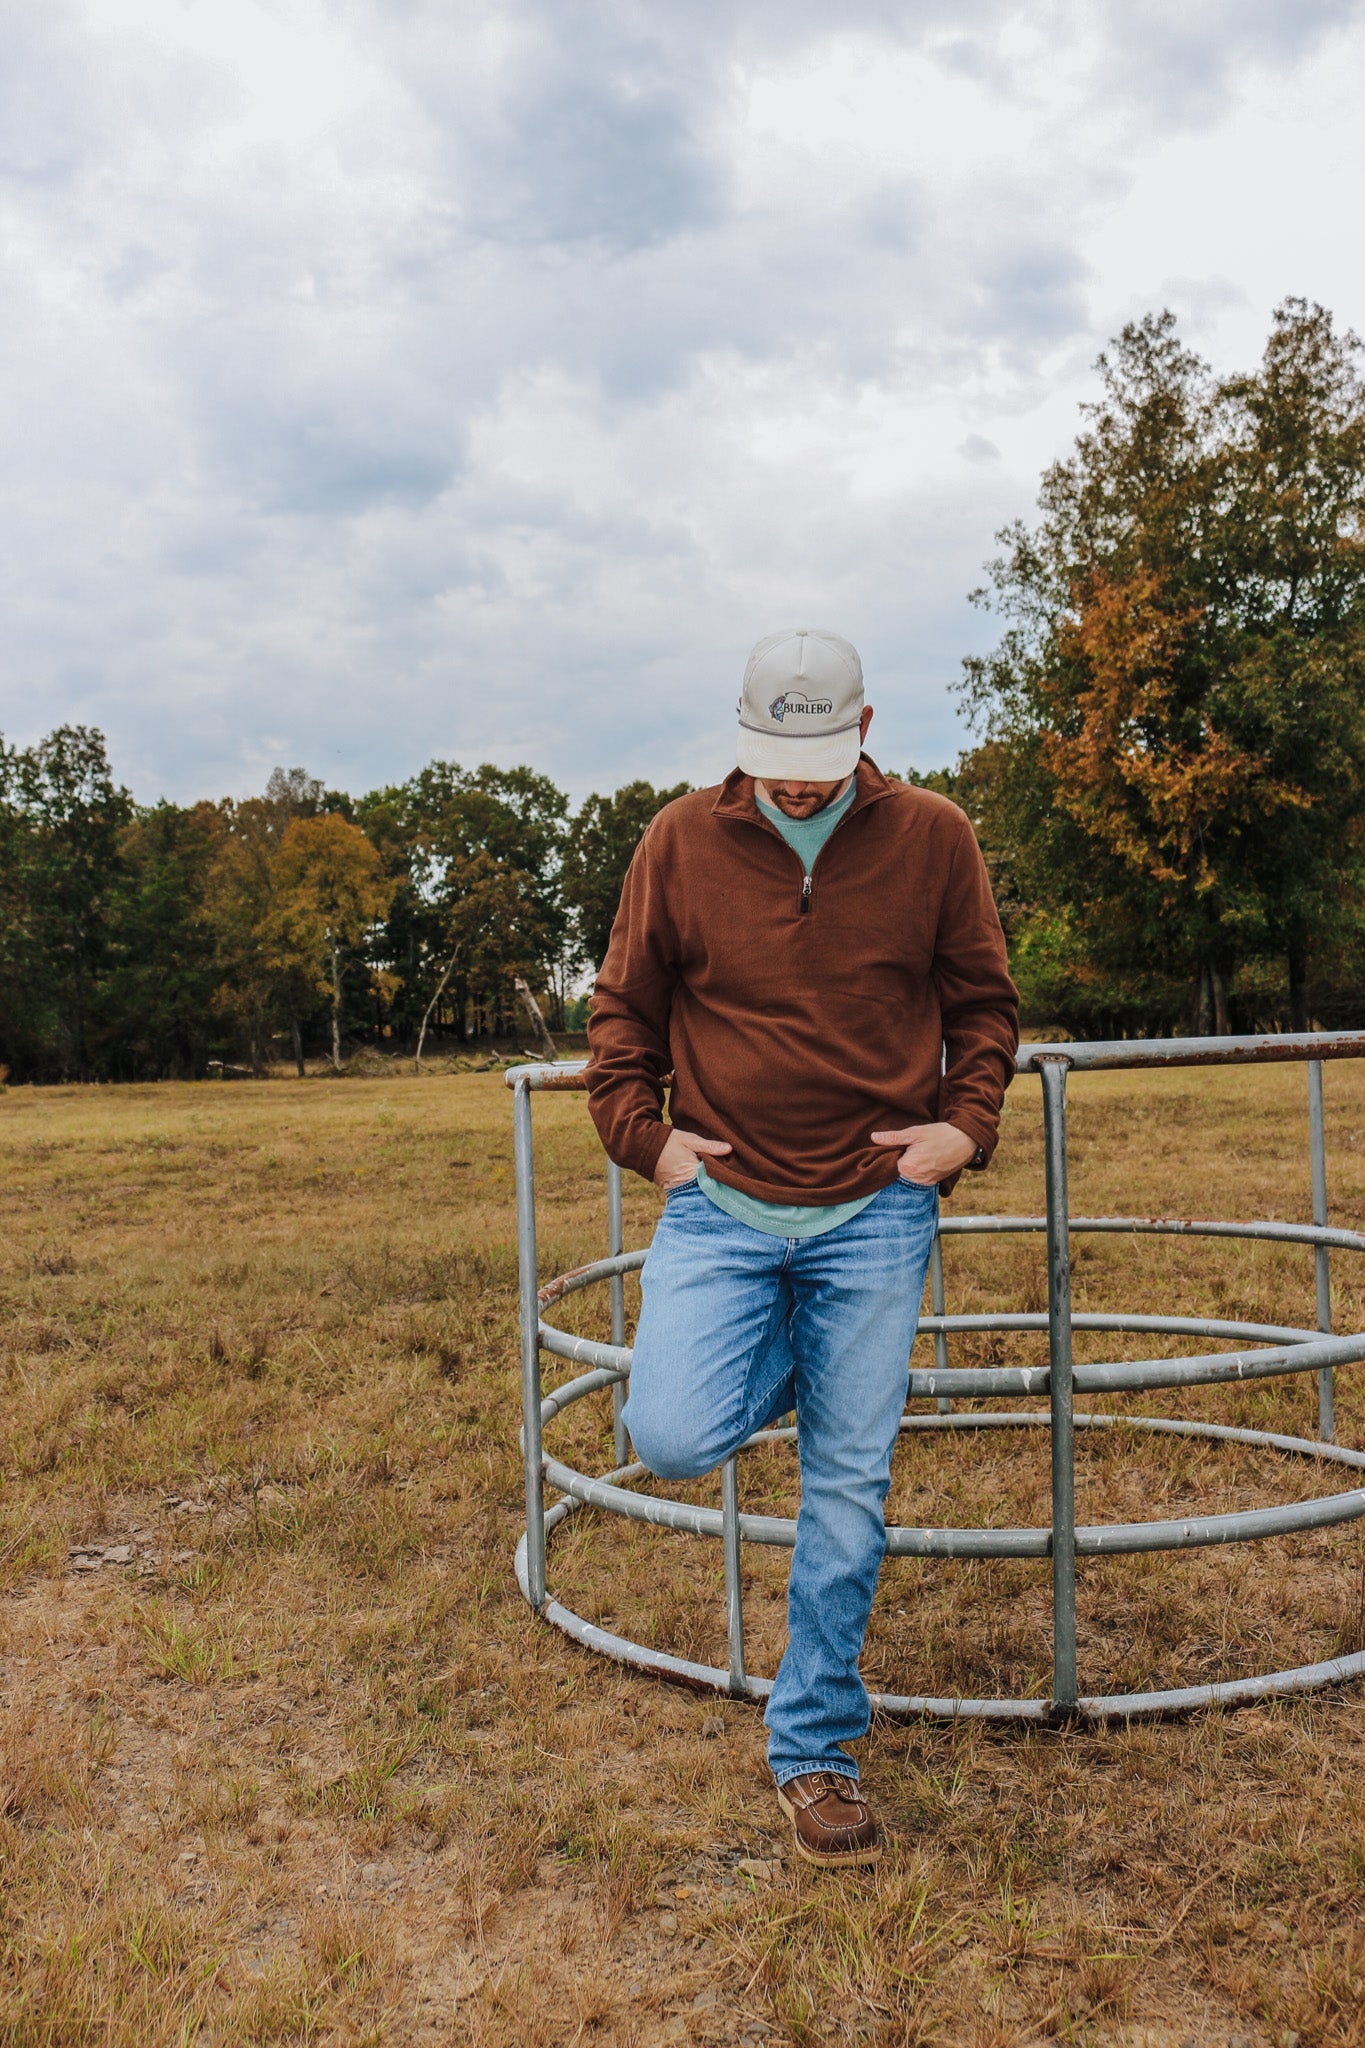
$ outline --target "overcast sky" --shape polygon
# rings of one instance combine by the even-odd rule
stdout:
[[[828,624],[859,645],[877,718],[870,749],[891,766],[942,764],[965,742],[948,686],[991,628],[966,602],[1001,523],[1033,506],[1040,469],[1070,444],[1097,350],[1125,319],[1170,304],[1191,341],[1227,369],[1255,361],[1277,300],[1300,292],[1365,328],[1365,9],[1359,0],[714,0],[4,0],[0,0],[0,732],[26,742],[63,720],[102,726],[118,773],[140,799],[250,793],[281,762],[355,791],[410,774],[432,755],[539,766],[579,796],[632,778],[713,780],[733,765],[734,698],[748,645],[780,624]]]

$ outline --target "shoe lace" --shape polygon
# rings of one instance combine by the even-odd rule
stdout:
[[[832,1793],[846,1803],[860,1805],[856,1782],[843,1773],[823,1772],[812,1775],[809,1781],[812,1804]]]

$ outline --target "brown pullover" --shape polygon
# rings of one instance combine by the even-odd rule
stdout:
[[[808,879],[797,854],[756,808],[753,779],[735,770],[722,785],[690,793],[668,804],[649,825],[633,858],[590,1009],[590,1111],[609,1157],[648,1179],[668,1136],[662,1108],[671,1071],[669,1115],[680,1128],[733,1145],[733,1152],[706,1161],[710,1176],[762,1201],[834,1204],[869,1194],[895,1179],[898,1152],[872,1143],[871,1132],[946,1119],[991,1155],[1017,1044],[1017,998],[981,852],[965,813],[935,793],[887,779],[864,754],[852,807],[825,844]]]

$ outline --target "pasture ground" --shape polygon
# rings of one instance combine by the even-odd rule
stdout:
[[[493,1073],[361,1080],[9,1091],[0,1111],[0,2040],[21,2045],[456,2041],[552,2048],[664,2042],[1278,2044],[1342,2048],[1365,2040],[1365,1690],[1165,1725],[1059,1732],[880,1725],[861,1748],[864,1773],[893,1839],[875,1875],[816,1874],[790,1857],[765,1778],[759,1716],[609,1669],[532,1620],[510,1577],[521,1495],[509,1095]],[[1082,1686],[1109,1689],[1265,1669],[1365,1644],[1365,1550],[1353,1529],[1260,1547],[1086,1565],[1081,1584]],[[1078,1077],[1071,1087],[1075,1212],[1308,1217],[1305,1078],[1301,1069]],[[1047,1687],[1047,1566],[896,1564],[885,1571],[865,1662],[875,1684],[943,1693]],[[717,1548],[580,1518],[552,1551],[552,1584],[579,1610],[715,1660],[723,1643]],[[1186,1240],[1078,1239],[1076,1302],[1312,1322],[1311,1254]],[[1080,1440],[1081,1519],[1121,1518],[1337,1489],[1341,1478],[1251,1453],[1115,1435]],[[916,1521],[1046,1520],[1046,1439],[1036,1434],[904,1446],[891,1509]],[[542,1269],[560,1272],[604,1249],[601,1162],[580,1097],[540,1098]],[[1043,1303],[1038,1238],[948,1245],[949,1307]],[[1344,1063],[1326,1070],[1333,1220],[1365,1228],[1365,1072]],[[999,1165],[956,1199],[1003,1213],[1041,1208],[1038,1091],[1026,1080],[1012,1090]],[[1293,1380],[1142,1405],[1310,1433],[1310,1387]],[[753,1667],[770,1670],[781,1643],[781,1557],[746,1554]],[[791,1501],[791,1456],[772,1451],[741,1467],[745,1504]],[[553,1441],[607,1464],[606,1404],[565,1417]],[[1365,1290],[1344,1256],[1336,1266],[1338,1327],[1361,1326]],[[1362,1381],[1342,1374],[1340,1439],[1365,1445]],[[963,1341],[960,1358],[1040,1357],[1033,1338]],[[646,1243],[658,1197],[628,1184],[628,1243]],[[604,1289],[564,1305],[564,1320],[606,1334]]]

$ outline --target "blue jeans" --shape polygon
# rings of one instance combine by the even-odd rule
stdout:
[[[938,1207],[937,1191],[898,1178],[860,1212],[827,1234],[800,1239],[773,1236],[726,1216],[693,1181],[670,1192],[642,1273],[643,1298],[624,1417],[639,1457],[660,1479],[694,1479],[720,1465],[751,1433],[796,1408],[802,1496],[788,1592],[788,1641],[766,1710],[769,1761],[778,1784],[803,1773],[833,1769],[856,1778],[857,1768],[839,1745],[865,1734],[871,1713],[857,1666],[885,1546],[883,1510]]]

